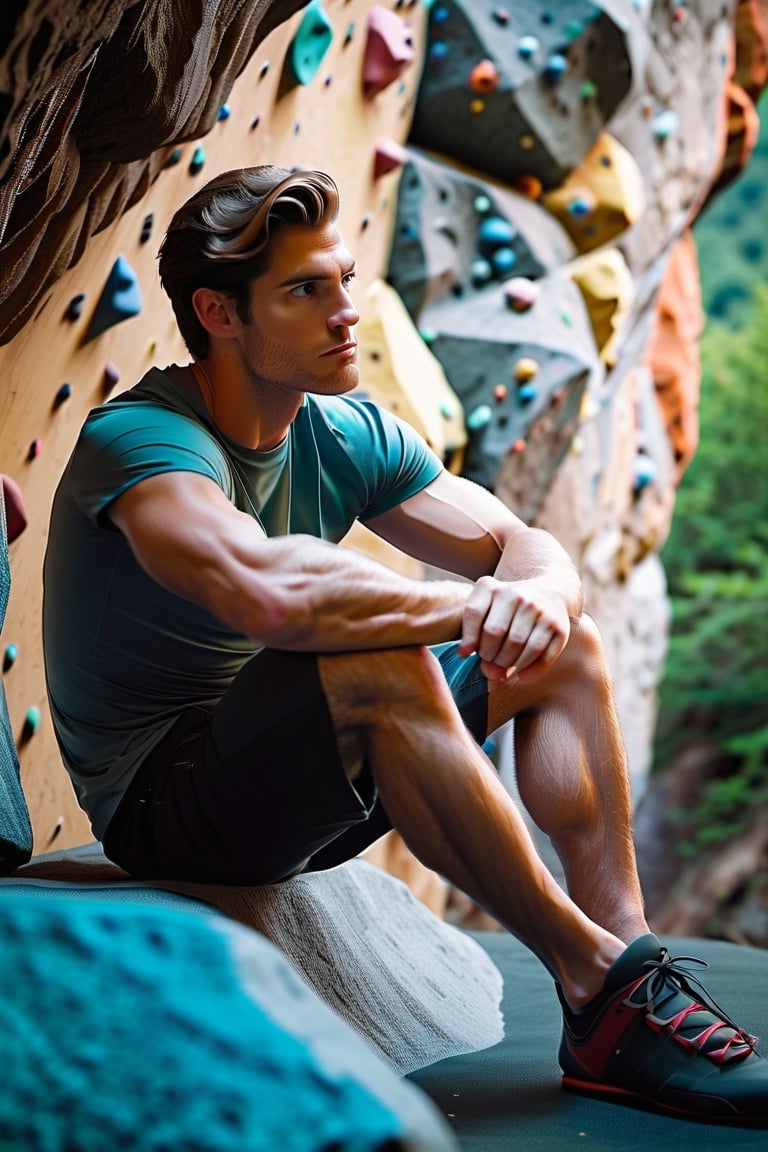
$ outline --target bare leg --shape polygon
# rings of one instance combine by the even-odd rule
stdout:
[[[626,942],[647,931],[631,833],[631,801],[625,751],[614,707],[612,689],[596,627],[587,616],[574,625],[568,647],[546,676],[523,686],[495,681],[489,691],[489,730],[493,731],[515,715],[516,774],[521,799],[537,825],[550,837],[563,865],[569,894],[582,910]]]
[[[423,648],[322,656],[318,667],[341,746],[353,771],[355,758],[361,751],[368,759],[389,817],[417,858],[472,896],[532,950],[562,984],[567,998],[574,1006],[586,1002],[601,989],[605,971],[623,949],[623,940],[588,917],[560,887],[545,867],[515,806],[489,762],[465,728],[435,658]]]

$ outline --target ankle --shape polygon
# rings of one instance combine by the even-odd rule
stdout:
[[[607,933],[594,943],[589,953],[576,959],[571,955],[561,967],[559,981],[564,999],[569,1007],[574,1010],[582,1009],[603,992],[607,973],[612,965],[625,949],[626,945],[616,937]]]

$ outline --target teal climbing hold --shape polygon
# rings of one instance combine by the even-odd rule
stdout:
[[[489,282],[492,279],[494,271],[492,264],[488,260],[483,257],[477,257],[472,261],[470,269],[470,277],[473,284],[478,287]]]
[[[114,325],[139,313],[143,302],[137,276],[124,257],[120,254],[113,264],[92,318],[84,342],[90,341]]]
[[[2,667],[4,673],[12,667],[16,660],[18,655],[18,646],[14,643],[8,643],[5,648]]]
[[[200,172],[204,166],[206,159],[206,154],[204,149],[200,144],[195,148],[189,167],[189,173],[195,175]]]
[[[633,491],[637,494],[645,488],[654,483],[657,477],[657,471],[656,466],[653,460],[648,454],[641,450],[637,453],[634,463],[634,472]]]
[[[468,415],[466,419],[467,428],[471,431],[479,431],[488,426],[491,422],[493,418],[493,413],[491,407],[486,404],[481,404],[471,411]]]
[[[476,196],[473,202],[474,207],[476,212],[481,215],[487,214],[490,210],[492,206],[492,202],[489,196],[481,193]]]
[[[323,7],[321,0],[312,0],[308,6],[287,54],[287,62],[296,84],[307,85],[316,74],[333,39],[333,26]]]
[[[218,114],[217,119],[220,121],[225,120],[229,118],[231,114],[231,109],[229,103],[224,103],[221,107]]]
[[[653,123],[653,131],[656,138],[660,140],[666,139],[677,131],[679,123],[677,113],[671,109],[660,111],[655,117]]]
[[[27,711],[23,725],[22,738],[26,740],[30,738],[37,732],[40,722],[40,710],[35,706],[31,706]]]

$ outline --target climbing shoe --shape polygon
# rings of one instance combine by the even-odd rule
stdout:
[[[734,1024],[709,996],[694,972],[709,965],[693,957],[672,957],[653,934],[640,936],[621,954],[608,971],[603,992],[580,1010],[569,1008],[558,986],[563,1013],[563,1033],[560,1052],[564,1088],[704,1121],[768,1126],[768,1062],[757,1053],[756,1039]]]

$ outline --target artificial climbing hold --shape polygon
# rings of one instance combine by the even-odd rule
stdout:
[[[522,37],[518,43],[518,54],[521,59],[526,60],[531,60],[538,52],[540,48],[539,40],[535,36],[528,35]]]
[[[24,721],[22,731],[22,741],[30,739],[37,731],[40,723],[40,712],[39,708],[35,706],[31,706],[27,711]]]
[[[537,200],[542,195],[543,187],[540,179],[534,175],[528,174],[524,174],[517,177],[514,182],[514,187],[523,195],[532,200]]]
[[[472,431],[479,431],[488,426],[491,422],[493,418],[493,414],[489,405],[485,404],[481,404],[472,410],[466,417],[466,424],[468,429]]]
[[[510,245],[515,235],[515,229],[506,218],[498,216],[488,216],[480,224],[478,230],[478,244],[480,251],[491,255],[499,248]]]
[[[517,396],[519,401],[524,404],[529,403],[538,396],[538,388],[534,385],[530,383],[520,385],[517,391]]]
[[[139,313],[142,306],[142,298],[137,276],[124,257],[120,254],[114,262],[90,323],[85,339],[88,342],[112,326]]]
[[[143,244],[147,243],[151,236],[154,222],[154,217],[153,213],[149,213],[143,218],[142,227],[140,235],[140,243]]]
[[[494,270],[492,264],[488,260],[483,257],[476,257],[472,262],[470,268],[470,278],[474,286],[478,287],[489,282],[493,278]]]
[[[166,168],[174,166],[180,162],[183,153],[181,147],[177,147],[172,149],[165,161],[163,166]]]
[[[514,364],[513,374],[516,380],[520,383],[524,383],[529,381],[539,372],[539,363],[532,357],[522,357]]]
[[[386,137],[381,137],[376,144],[374,164],[374,177],[378,178],[402,166],[405,162],[407,155],[404,147],[396,140]]]
[[[4,652],[2,668],[4,673],[6,672],[12,667],[16,660],[18,655],[18,646],[14,643],[10,643],[6,645]]]
[[[508,307],[515,312],[524,312],[530,309],[537,300],[540,290],[536,283],[525,277],[516,277],[507,281],[504,285],[504,293]]]
[[[679,123],[677,113],[671,109],[667,109],[660,112],[654,117],[653,124],[653,128],[654,136],[661,141],[666,139],[677,131]]]
[[[550,84],[554,85],[559,84],[567,70],[568,64],[567,58],[560,53],[553,53],[547,59],[544,70],[544,77]]]
[[[199,173],[205,165],[206,155],[204,148],[200,144],[195,148],[189,167],[190,174],[195,175]]]
[[[472,69],[469,79],[469,86],[474,91],[482,93],[491,93],[497,89],[501,81],[501,73],[491,59],[483,59]]]
[[[411,28],[402,18],[380,5],[374,5],[369,12],[366,43],[363,61],[363,90],[366,99],[371,99],[395,81],[415,58],[415,46]]]
[[[635,457],[633,469],[633,491],[636,495],[656,480],[657,474],[657,470],[654,460],[645,452],[640,450]]]
[[[504,277],[510,273],[517,263],[517,254],[511,246],[501,246],[494,251],[491,260],[492,266],[495,274],[499,277]]]
[[[306,85],[314,78],[333,39],[333,26],[323,6],[322,0],[312,0],[307,7],[287,54],[286,63],[295,82],[301,85]]]
[[[81,316],[86,298],[84,293],[78,293],[69,302],[65,315],[68,320],[73,321],[77,319]]]
[[[220,122],[229,118],[231,114],[231,109],[228,103],[224,103],[221,107],[218,114],[217,118]]]
[[[55,395],[53,405],[54,409],[59,407],[72,395],[72,387],[70,383],[65,382],[60,385]]]
[[[103,385],[105,394],[113,389],[120,379],[120,373],[116,366],[111,362],[107,362],[104,368],[104,380]]]
[[[28,459],[31,460],[36,459],[40,454],[42,450],[42,440],[39,438],[35,438],[31,443],[28,450]]]

